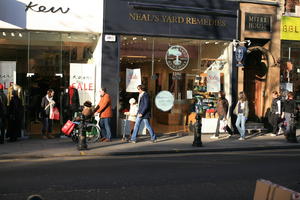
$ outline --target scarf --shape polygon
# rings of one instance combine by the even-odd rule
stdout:
[[[53,111],[53,108],[55,103],[53,99],[53,97],[49,97],[47,93],[46,98],[48,100],[50,108],[50,112],[49,116],[51,116]],[[46,108],[48,107],[47,105]]]

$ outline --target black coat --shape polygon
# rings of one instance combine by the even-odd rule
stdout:
[[[144,93],[141,98],[139,103],[138,114],[142,114],[142,118],[145,119],[149,119],[151,116],[151,108],[150,99],[148,93],[144,92]]]

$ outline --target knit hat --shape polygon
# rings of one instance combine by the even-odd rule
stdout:
[[[89,101],[85,101],[84,104],[84,106],[88,107],[92,107],[92,103]]]
[[[136,100],[133,98],[132,97],[129,101],[130,104],[132,104],[136,103]]]

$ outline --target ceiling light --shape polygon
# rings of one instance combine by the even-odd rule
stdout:
[[[134,37],[133,36],[132,40],[136,40],[138,38]]]
[[[144,41],[148,40],[146,39],[148,38],[143,38]]]
[[[17,34],[20,36],[18,37],[22,37],[22,33]]]
[[[3,34],[1,35],[6,36],[6,33],[4,32],[1,33]]]
[[[218,42],[213,43],[216,44],[216,45],[220,43]]]
[[[211,42],[206,41],[205,44],[209,44]]]
[[[127,37],[123,37],[123,40],[127,40]]]
[[[11,35],[13,37],[16,35],[12,32]]]

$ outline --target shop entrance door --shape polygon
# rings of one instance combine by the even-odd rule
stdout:
[[[250,120],[259,121],[260,119],[263,115],[263,90],[265,82],[267,67],[264,61],[264,57],[263,53],[259,50],[257,49],[252,50],[247,56],[245,63],[244,74],[244,90],[246,93],[248,99],[249,105],[249,116]]]

